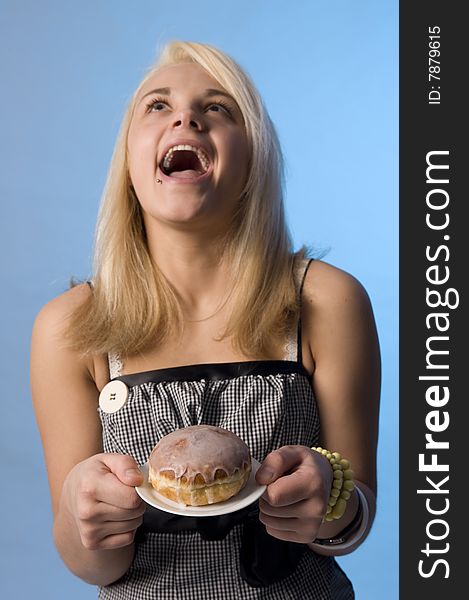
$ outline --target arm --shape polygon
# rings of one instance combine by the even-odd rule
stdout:
[[[130,456],[102,454],[101,427],[97,411],[98,393],[93,377],[93,361],[80,356],[65,346],[63,332],[68,318],[76,305],[90,293],[88,286],[78,286],[47,304],[37,316],[33,329],[31,351],[31,384],[34,407],[43,445],[50,487],[54,519],[53,530],[55,543],[64,561],[72,572],[90,583],[98,585],[106,585],[122,576],[128,568],[133,558],[133,538],[144,510],[141,502],[132,486],[141,483],[141,476],[138,472],[130,475],[126,471],[137,466]]]
[[[349,275],[324,263],[318,263],[308,281],[315,279],[315,286],[309,284],[307,294],[310,338],[309,343],[316,367],[313,377],[313,386],[319,407],[321,426],[321,446],[339,452],[350,461],[355,474],[355,483],[365,495],[370,511],[369,532],[376,512],[376,456],[378,429],[380,386],[380,356],[378,339],[371,305],[367,294],[359,282]],[[342,519],[322,525],[317,537],[323,538],[337,535],[353,518],[357,507],[356,492],[346,506],[348,510]],[[324,553],[331,551],[324,549]]]
[[[340,453],[351,462],[357,484],[365,495],[370,509],[369,531],[375,514],[376,496],[376,460],[380,383],[380,361],[378,341],[371,306],[365,290],[353,277],[325,263],[316,260],[310,267],[305,282],[302,305],[303,331],[306,335],[310,354],[303,359],[314,368],[312,383],[319,410],[321,426],[320,446]],[[318,538],[334,537],[353,520],[358,506],[357,492],[352,494],[342,519],[321,524],[330,490],[331,472],[330,466],[324,457],[303,447],[297,446],[278,449],[266,458],[276,475],[261,501],[261,520],[271,528],[271,533],[282,539],[305,542]],[[341,554],[340,550],[329,547],[314,547],[316,552],[324,554]],[[296,530],[293,521],[287,522],[288,518],[295,518]],[[349,548],[345,553],[355,550],[356,545]],[[281,475],[293,470],[292,474],[281,477]]]

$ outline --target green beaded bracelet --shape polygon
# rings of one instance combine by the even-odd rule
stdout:
[[[311,449],[325,456],[330,462],[333,472],[333,480],[326,513],[322,521],[330,521],[341,518],[345,512],[347,501],[355,487],[354,480],[354,473],[348,460],[343,458],[338,452],[331,452],[320,447],[313,447]]]

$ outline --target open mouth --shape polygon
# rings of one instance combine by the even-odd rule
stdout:
[[[207,155],[202,149],[189,145],[175,145],[168,149],[159,166],[161,170],[166,176],[179,179],[190,179],[199,177],[207,172],[210,165],[210,161]]]

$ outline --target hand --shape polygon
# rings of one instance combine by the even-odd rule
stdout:
[[[281,540],[303,543],[311,543],[316,537],[326,510],[333,478],[331,466],[325,457],[305,446],[284,446],[270,453],[265,459],[256,474],[256,482],[268,486],[259,501],[260,519],[269,534]]]
[[[113,549],[123,547],[133,543],[136,530],[142,522],[145,506],[133,487],[142,483],[143,477],[132,457],[124,455],[103,453],[91,457],[78,464],[71,470],[64,483],[60,504],[65,505],[75,523],[83,545],[88,550]]]

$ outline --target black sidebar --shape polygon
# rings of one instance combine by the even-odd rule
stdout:
[[[430,600],[469,597],[467,578],[469,571],[469,465],[468,458],[469,424],[467,407],[469,403],[468,296],[469,197],[468,104],[465,95],[468,89],[469,24],[463,16],[464,2],[418,1],[400,3],[400,363],[400,598]]]

